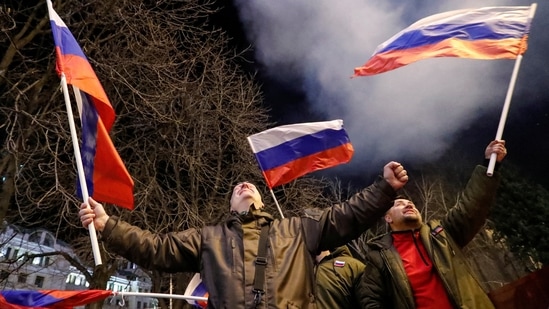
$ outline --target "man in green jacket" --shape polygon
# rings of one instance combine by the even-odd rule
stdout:
[[[208,308],[316,308],[314,269],[314,257],[321,251],[340,246],[357,237],[372,225],[390,208],[398,190],[402,188],[408,179],[407,172],[399,162],[390,162],[383,167],[383,176],[372,184],[343,203],[299,217],[275,219],[269,214],[262,211],[263,203],[260,194],[255,186],[246,182],[239,184],[234,188],[230,203],[231,216],[224,223],[199,229],[192,228],[183,231],[164,234],[155,234],[131,225],[114,216],[109,217],[101,205],[92,199],[82,204],[79,214],[84,228],[93,222],[96,230],[101,233],[101,238],[109,251],[120,255],[146,269],[167,272],[199,272],[209,293]],[[268,234],[265,258],[257,259],[260,245],[260,233],[265,230]],[[264,268],[264,274],[256,277],[256,269]]]
[[[392,231],[368,242],[366,269],[360,284],[359,295],[362,308],[427,308],[446,309],[453,308],[486,309],[495,308],[467,265],[467,261],[461,249],[468,244],[483,226],[491,206],[494,202],[500,176],[498,171],[491,177],[487,176],[487,167],[478,165],[475,169],[456,206],[449,210],[442,220],[432,220],[423,224],[421,215],[411,200],[397,197],[385,216],[385,220]],[[492,153],[496,153],[498,164],[506,155],[505,142],[500,140],[490,142],[485,151],[485,158],[489,158]]]
[[[318,308],[325,309],[331,309],[335,308],[342,309],[354,309],[359,308],[356,291],[365,267],[363,262],[352,256],[350,251],[347,246],[342,246],[334,249],[324,251],[316,257],[317,265],[315,273],[317,286],[317,296]]]

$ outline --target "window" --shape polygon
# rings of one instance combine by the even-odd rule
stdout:
[[[32,263],[34,265],[45,266],[43,267],[49,266],[50,262],[50,258],[48,257],[34,257]]]
[[[41,240],[41,232],[35,232],[30,235],[29,234],[28,241],[31,242],[37,243],[39,244]]]
[[[36,276],[34,285],[40,288],[42,288],[44,283],[44,280],[45,278],[41,276]]]
[[[8,248],[2,248],[0,254],[1,257],[8,258],[10,257],[11,249],[13,248],[9,247],[6,247]]]
[[[18,283],[27,283],[27,280],[28,274],[26,274],[22,273],[18,275]]]
[[[137,303],[137,309],[141,309],[141,303],[139,300]]]
[[[54,247],[55,243],[55,238],[54,240],[53,236],[48,233],[47,232],[44,236],[43,242],[42,244],[49,247]]]
[[[18,258],[19,250],[17,249],[16,248],[13,252],[12,259],[16,259]]]

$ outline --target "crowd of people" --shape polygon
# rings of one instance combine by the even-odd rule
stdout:
[[[413,201],[399,194],[408,181],[408,172],[399,162],[391,161],[384,166],[382,176],[346,201],[323,209],[308,209],[302,216],[277,219],[265,212],[261,194],[253,184],[246,182],[239,183],[233,189],[227,220],[221,224],[162,234],[156,234],[132,225],[106,213],[102,205],[91,198],[81,205],[79,216],[83,226],[94,225],[107,249],[147,269],[165,272],[199,272],[209,293],[208,308],[480,308],[494,308],[468,267],[461,249],[468,244],[484,224],[490,208],[494,203],[500,177],[498,169],[507,152],[504,141],[496,140],[489,143],[483,157],[488,159],[493,152],[497,155],[496,170],[492,176],[487,176],[487,161],[475,167],[459,201],[442,219],[424,222]],[[364,261],[354,258],[345,245],[362,234],[380,219],[384,218],[390,228],[389,232],[367,242]]]

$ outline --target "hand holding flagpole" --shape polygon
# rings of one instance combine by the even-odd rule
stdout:
[[[501,115],[500,120],[496,134],[495,140],[502,140],[503,132],[507,117],[514,88],[523,56],[519,54],[516,59],[510,82]],[[489,163],[487,171],[487,176],[493,176],[497,155],[496,153],[492,153],[490,157]],[[530,8],[529,20],[532,20],[535,14],[537,3],[533,3]]]
[[[68,89],[66,78],[64,74],[65,73],[61,73],[61,85],[68,116],[71,137],[75,154],[75,158],[77,166],[78,175],[82,192],[81,191],[84,202],[88,201],[88,191],[83,166],[82,159],[79,148],[78,140],[77,136],[76,131]],[[93,224],[89,224],[88,227],[94,260],[96,266],[102,264],[102,261],[99,249],[97,237],[95,228]]]
[[[516,60],[515,64],[511,78],[510,83],[505,100],[496,134],[495,140],[502,140],[503,132],[507,117],[508,113],[513,92],[522,58],[522,55],[519,55]],[[491,177],[493,174],[496,162],[497,154],[495,153],[491,153],[488,168],[486,174]]]
[[[355,68],[355,76],[366,76],[378,74],[398,68],[423,59],[438,57],[455,57],[475,59],[516,59],[515,64],[496,135],[495,140],[501,140],[515,84],[523,54],[527,48],[527,41],[531,23],[538,5],[534,2],[530,7],[522,6],[487,7],[473,10],[469,9],[450,11],[429,16],[418,21],[398,33],[378,46],[371,57],[363,66]],[[491,153],[487,174],[492,177],[496,161],[497,154]]]
[[[111,203],[132,210],[134,206],[133,195],[133,181],[123,163],[110,138],[109,133],[115,119],[114,110],[94,71],[75,38],[53,8],[51,0],[47,0],[48,9],[56,53],[56,66],[57,72],[61,79],[61,84],[64,96],[78,171],[78,182],[82,199],[86,204],[89,196],[101,201]],[[80,151],[68,89],[69,83],[73,87],[75,98],[79,109],[82,128],[82,150]],[[101,259],[94,225],[90,223],[88,227],[96,265],[101,265]]]

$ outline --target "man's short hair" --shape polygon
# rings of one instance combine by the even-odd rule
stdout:
[[[396,197],[393,200],[393,201],[399,199],[404,199],[412,201],[412,199],[407,194],[403,193],[397,193]]]

